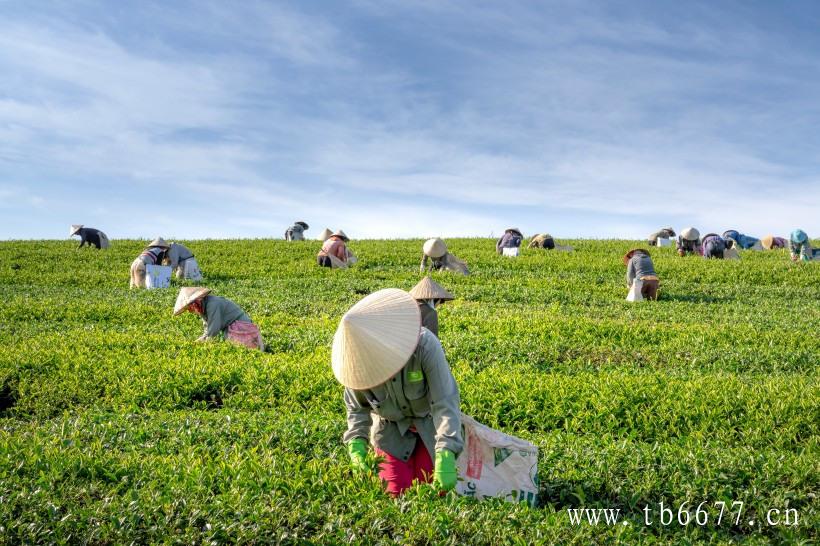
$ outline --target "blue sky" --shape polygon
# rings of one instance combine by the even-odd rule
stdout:
[[[487,2],[362,0],[349,2],[97,1],[33,2],[0,0],[0,194],[1,238],[64,238],[72,222],[98,227],[114,238],[279,237],[292,220],[306,219],[314,237],[325,227],[341,228],[354,238],[496,235],[512,224],[528,234],[545,230],[557,237],[642,238],[658,227],[695,225],[703,232],[735,228],[753,235],[786,234],[796,226],[820,235],[820,2],[583,2]]]

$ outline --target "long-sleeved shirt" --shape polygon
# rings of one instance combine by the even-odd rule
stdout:
[[[173,242],[169,245],[170,247],[165,257],[170,261],[169,265],[173,268],[177,268],[180,264],[182,262],[194,256],[192,252],[188,248],[181,244]]]
[[[153,265],[161,263],[165,256],[166,250],[161,247],[149,247],[140,254],[138,258],[147,265]]]
[[[430,268],[433,270],[440,270],[442,269],[463,274],[468,275],[469,271],[466,263],[448,252],[438,258],[430,257],[423,253],[420,266],[420,272],[424,273],[428,266],[428,259],[430,262]]]
[[[723,258],[723,252],[726,248],[726,241],[720,236],[716,234],[708,234],[702,238],[702,244],[701,253],[704,257],[709,258],[715,257],[718,258]]]
[[[235,303],[225,298],[211,295],[207,295],[203,300],[203,313],[202,318],[204,326],[204,330],[203,337],[210,338],[215,337],[226,330],[230,324],[238,320],[248,322],[252,322],[249,316]]]
[[[344,241],[339,237],[333,236],[325,241],[318,255],[323,256],[333,255],[341,261],[346,262],[348,258],[348,252]]]
[[[285,233],[285,239],[289,241],[299,241],[304,240],[304,227],[299,224],[295,224],[288,228]]]
[[[678,252],[689,253],[702,254],[702,247],[701,240],[693,241],[686,240],[682,236],[678,236],[676,243],[676,247]]]
[[[653,263],[650,256],[641,252],[636,252],[631,258],[627,265],[626,278],[627,286],[631,287],[636,278],[640,279],[646,276],[656,276]]]
[[[434,306],[425,300],[416,300],[421,314],[422,326],[431,331],[437,338],[439,333],[438,328],[438,314]]]
[[[808,238],[801,243],[796,243],[790,240],[789,241],[789,249],[792,257],[794,258],[798,257],[803,260],[809,260],[813,259],[814,250],[812,248]]]
[[[368,390],[345,389],[344,399],[347,410],[347,420],[348,428],[343,437],[345,443],[355,438],[369,439],[374,414],[379,418],[373,433],[376,447],[406,462],[415,449],[417,438],[409,429],[414,427],[431,457],[435,459],[435,450],[448,449],[457,455],[462,451],[464,442],[461,427],[459,391],[439,341],[428,329],[422,328],[418,346],[404,367],[386,382]]]
[[[497,254],[502,254],[504,248],[516,248],[520,247],[523,238],[521,234],[517,232],[508,230],[502,236],[497,242],[496,247]]]
[[[759,241],[757,238],[740,233],[735,230],[729,230],[723,233],[723,240],[731,239],[735,241],[740,248],[745,249],[749,249],[755,246]]]
[[[670,239],[675,237],[675,231],[665,228],[653,233],[649,236],[647,241],[649,245],[656,246],[658,238],[663,238]]]
[[[78,248],[80,248],[86,244],[89,246],[94,246],[98,249],[100,249],[102,245],[101,238],[101,231],[97,229],[88,227],[83,227],[75,234],[80,236],[80,242]]]

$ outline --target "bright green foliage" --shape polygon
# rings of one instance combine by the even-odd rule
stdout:
[[[440,337],[462,393],[463,410],[485,424],[532,441],[541,448],[539,505],[535,508],[496,501],[479,503],[420,486],[396,501],[386,496],[371,473],[353,474],[341,437],[345,424],[342,390],[330,370],[330,342],[341,314],[365,294],[383,287],[411,288],[417,281],[422,240],[352,242],[360,263],[347,272],[316,267],[317,242],[288,243],[268,240],[190,242],[213,292],[238,302],[260,326],[271,352],[263,353],[221,343],[194,344],[202,329],[199,319],[189,314],[171,317],[177,290],[128,290],[128,267],[142,244],[115,240],[110,251],[75,250],[76,242],[4,242],[0,251],[0,543],[223,543],[317,542],[497,544],[641,542],[648,543],[811,543],[818,539],[820,508],[820,337],[820,263],[791,264],[786,251],[744,252],[740,263],[677,257],[672,249],[651,249],[661,283],[661,302],[627,303],[622,256],[634,241],[571,241],[576,253],[525,250],[517,260],[496,256],[491,239],[448,240],[451,252],[470,263],[470,277],[436,272],[435,278],[459,298],[440,308]],[[684,502],[744,501],[744,518],[759,525],[643,526],[642,506],[661,501],[676,508]],[[567,507],[618,507],[632,524],[611,527],[569,524]],[[768,508],[798,509],[798,527],[762,526]]]

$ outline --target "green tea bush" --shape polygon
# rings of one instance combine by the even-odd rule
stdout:
[[[330,343],[340,316],[363,295],[384,287],[410,288],[418,281],[421,240],[351,242],[361,262],[348,271],[316,267],[319,243],[260,240],[190,242],[212,290],[239,303],[260,326],[270,351],[263,353],[223,343],[196,344],[202,325],[193,315],[171,316],[176,290],[128,290],[128,267],[143,243],[117,240],[109,251],[77,250],[71,241],[0,242],[0,543],[449,543],[504,544],[563,543],[816,543],[818,536],[820,477],[820,346],[818,342],[820,270],[815,264],[791,264],[785,251],[743,252],[741,262],[680,258],[669,248],[650,250],[661,280],[661,301],[628,304],[621,256],[636,242],[572,240],[573,254],[525,249],[517,260],[497,256],[490,239],[451,239],[450,251],[469,262],[471,276],[433,275],[458,298],[440,308],[440,337],[461,390],[463,410],[485,424],[532,441],[540,447],[540,493],[537,507],[437,495],[430,487],[417,487],[399,499],[387,498],[375,478],[352,475],[341,439],[345,426],[342,390],[330,371]],[[643,506],[697,504],[744,502],[741,523],[643,525]],[[619,508],[628,525],[572,525],[567,508]],[[799,525],[766,526],[765,517],[770,508],[798,510]]]

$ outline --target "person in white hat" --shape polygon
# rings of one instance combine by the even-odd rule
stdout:
[[[93,246],[99,249],[106,249],[110,247],[110,242],[106,234],[100,230],[93,228],[85,227],[81,225],[71,225],[70,230],[70,237],[76,235],[80,235],[80,243],[78,249],[87,244],[89,247]]]
[[[502,236],[496,243],[496,251],[498,255],[502,254],[504,248],[519,248],[523,240],[523,235],[518,228],[508,228]]]
[[[431,270],[445,270],[468,275],[469,271],[466,262],[457,258],[449,252],[445,242],[439,237],[428,239],[423,245],[423,249],[420,270],[422,274],[426,272],[428,268],[428,261],[431,262],[429,266]]]
[[[344,400],[347,411],[347,430],[343,436],[355,472],[369,471],[368,446],[374,415],[378,416],[378,424],[373,430],[372,438],[376,454],[382,458],[378,471],[390,494],[397,497],[416,481],[426,483],[432,482],[441,490],[454,489],[457,479],[456,458],[463,448],[459,391],[439,341],[430,331],[421,326],[418,306],[411,295],[400,289],[384,289],[363,298],[344,315],[334,336],[332,352],[332,366],[335,377],[345,387]]]
[[[344,231],[339,230],[334,233],[323,243],[322,247],[317,256],[317,264],[324,267],[341,268],[346,268],[356,262],[355,255],[349,250],[346,244],[349,240]]]
[[[285,240],[290,241],[301,241],[305,240],[304,231],[308,230],[309,226],[306,222],[302,221],[297,221],[285,231]]]
[[[699,231],[693,227],[689,227],[683,230],[682,230],[676,241],[676,247],[678,255],[682,257],[688,254],[702,255],[702,248]]]
[[[173,314],[177,316],[187,310],[200,316],[204,325],[204,333],[196,341],[204,341],[211,339],[223,337],[227,340],[251,348],[264,350],[265,346],[259,329],[252,321],[245,311],[235,303],[228,299],[210,294],[210,289],[202,287],[181,287],[176,301]]]
[[[161,237],[157,237],[146,246],[144,251],[132,262],[130,269],[131,275],[130,288],[145,288],[146,268],[147,265],[160,265],[165,258],[166,254],[170,247],[166,241]]]
[[[454,296],[442,286],[434,281],[428,275],[410,290],[409,294],[416,300],[421,314],[422,325],[438,337],[439,331],[438,312],[437,314],[436,306],[444,302],[453,300]]]

